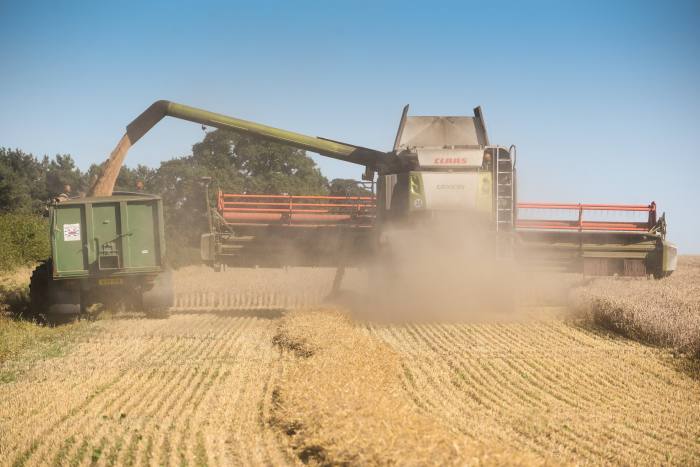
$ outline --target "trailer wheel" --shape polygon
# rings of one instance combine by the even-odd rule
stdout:
[[[34,320],[40,320],[43,313],[45,313],[48,307],[48,273],[47,262],[43,262],[33,270],[30,281],[30,317]]]
[[[156,277],[151,288],[147,290],[142,291],[142,306],[143,310],[149,318],[167,318],[169,315],[169,310],[174,304],[174,293],[172,281],[172,270],[166,269]]]
[[[52,260],[48,259],[35,268],[30,279],[30,308],[32,319],[52,324],[58,324],[72,321],[79,316],[81,309],[81,303],[80,290],[68,282],[63,283],[56,281],[51,277],[52,265]]]

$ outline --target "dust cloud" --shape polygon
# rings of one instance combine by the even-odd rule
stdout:
[[[497,244],[496,234],[485,226],[466,219],[442,218],[435,217],[429,222],[407,228],[395,228],[384,231],[379,252],[367,265],[366,284],[356,279],[346,282],[340,295],[342,304],[351,309],[354,315],[371,320],[388,321],[482,321],[527,319],[531,310],[522,311],[529,305],[550,304],[565,301],[568,287],[561,278],[527,270],[516,264],[512,251],[507,250],[508,244]]]

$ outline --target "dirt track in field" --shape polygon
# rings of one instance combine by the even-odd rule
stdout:
[[[215,297],[217,310],[205,312],[205,303],[188,312],[182,301],[197,295],[185,289],[177,312],[162,321],[127,315],[94,323],[95,332],[84,335],[68,355],[40,362],[14,382],[0,386],[0,463],[4,465],[43,465],[47,463],[79,465],[181,464],[214,465],[276,465],[301,463],[286,436],[271,421],[275,408],[272,395],[285,381],[291,359],[272,343],[283,314],[275,311],[225,311],[225,299]],[[525,323],[477,324],[360,324],[355,332],[375,338],[399,357],[401,371],[396,375],[406,402],[460,438],[487,446],[506,446],[554,463],[688,464],[700,462],[700,383],[683,372],[666,353],[633,342],[569,324],[551,316]]]

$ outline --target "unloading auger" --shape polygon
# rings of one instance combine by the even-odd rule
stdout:
[[[202,237],[202,259],[217,269],[222,264],[245,264],[258,261],[261,251],[274,257],[277,250],[270,246],[285,239],[298,240],[309,248],[321,248],[307,259],[312,265],[327,260],[331,252],[343,251],[344,265],[348,255],[374,254],[374,248],[385,230],[423,225],[445,218],[459,219],[470,228],[492,236],[496,257],[593,274],[648,275],[664,277],[676,268],[676,247],[665,239],[666,229],[665,216],[658,216],[655,204],[641,206],[619,205],[570,205],[547,203],[517,203],[515,146],[508,147],[490,144],[481,108],[474,108],[474,116],[408,116],[408,106],[404,107],[392,151],[381,151],[318,137],[313,137],[162,100],[154,103],[126,127],[127,131],[104,165],[89,194],[109,197],[128,149],[162,119],[167,116],[265,139],[365,167],[363,179],[376,183],[376,194],[354,197],[317,197],[262,194],[219,193],[210,232]],[[253,258],[246,257],[246,251],[253,251]],[[340,240],[327,242],[329,236]],[[622,214],[621,221],[611,218]],[[314,232],[311,237],[300,232]],[[630,214],[644,217],[626,218]]]

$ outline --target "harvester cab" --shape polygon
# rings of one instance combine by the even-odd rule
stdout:
[[[415,228],[417,223],[427,228],[426,234],[430,236],[430,225],[442,224],[441,228],[451,229],[463,237],[466,231],[481,233],[481,238],[473,238],[486,248],[488,243],[494,244],[494,254],[499,258],[512,258],[513,233],[515,221],[514,145],[509,148],[490,145],[483,113],[479,107],[475,108],[473,116],[409,116],[407,105],[403,111],[394,144],[394,152],[411,170],[390,174],[380,174],[378,182],[378,210],[385,233],[379,237],[389,244],[390,232],[403,227]]]

